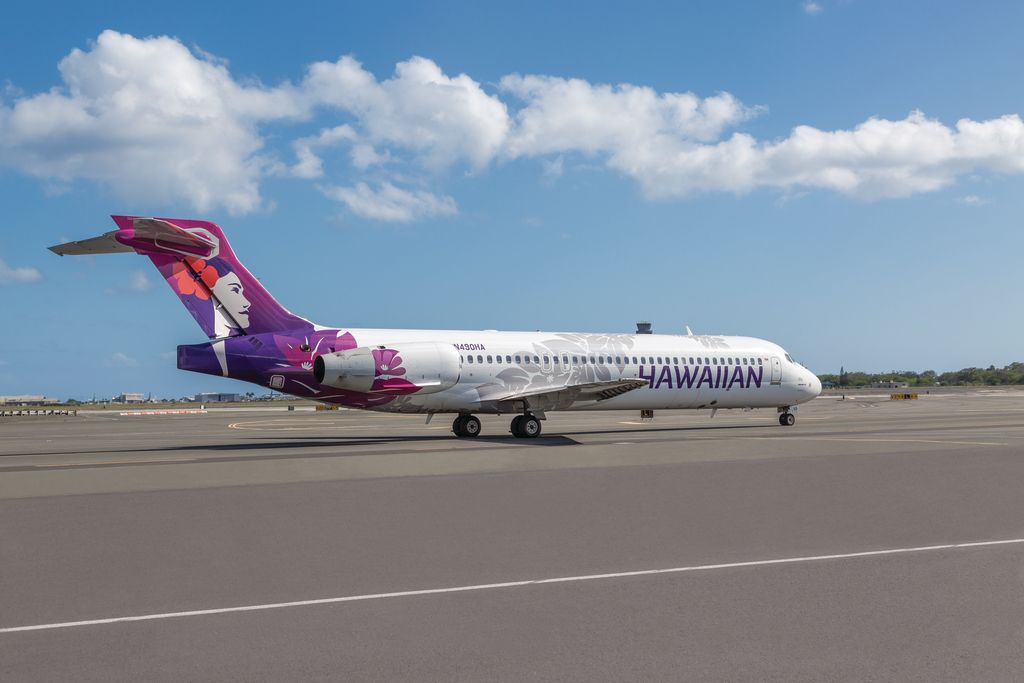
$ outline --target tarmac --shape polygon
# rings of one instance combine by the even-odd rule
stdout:
[[[659,412],[651,423],[632,413],[551,413],[538,440],[518,440],[508,435],[508,417],[483,417],[482,437],[456,440],[448,420],[358,412],[217,411],[179,415],[121,415],[116,412],[0,419],[0,681],[346,680],[477,681],[729,680],[788,681],[857,680],[1024,680],[1024,390],[923,393],[917,401],[889,401],[886,394],[822,397],[800,408],[796,426],[781,427],[773,412]]]

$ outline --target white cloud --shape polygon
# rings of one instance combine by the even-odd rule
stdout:
[[[449,196],[437,195],[421,190],[410,191],[399,188],[385,181],[375,191],[365,183],[359,183],[353,187],[326,187],[320,188],[326,196],[344,203],[350,211],[359,216],[376,220],[396,222],[407,222],[422,218],[453,215],[457,214],[457,207],[454,199]]]
[[[42,279],[42,275],[36,268],[30,267],[14,267],[10,266],[0,258],[0,285],[4,285],[28,283],[36,282]]]
[[[140,38],[105,30],[88,51],[75,49],[58,65],[64,87],[15,100],[11,107],[0,105],[0,162],[45,180],[66,183],[79,179],[97,181],[131,202],[166,204],[184,200],[201,212],[221,206],[236,214],[256,210],[261,204],[258,186],[262,162],[257,155],[264,142],[256,129],[256,122],[300,116],[305,111],[292,87],[265,88],[259,85],[241,85],[232,78],[223,64],[194,54],[175,39],[167,37]]]
[[[553,159],[542,161],[542,174],[545,182],[552,183],[563,175],[564,171],[564,157],[560,155]]]
[[[717,114],[695,117],[696,125],[665,126],[666,115],[651,115],[651,107],[624,110],[620,103],[599,105],[585,97],[572,99],[552,108],[543,91],[528,95],[534,98],[518,116],[520,124],[509,147],[512,154],[527,155],[576,152],[605,159],[606,166],[636,180],[649,198],[682,198],[699,192],[720,191],[743,193],[763,186],[782,189],[823,188],[866,199],[901,197],[946,187],[960,175],[977,169],[1007,173],[1024,171],[1024,123],[1017,114],[980,122],[964,119],[951,128],[916,111],[899,121],[871,118],[850,130],[823,131],[809,126],[798,126],[786,138],[764,142],[740,131],[720,140],[706,139],[750,114],[748,109],[726,97],[716,104]]]
[[[988,200],[977,195],[971,194],[962,197],[958,200],[960,203],[971,206],[979,206],[983,205],[988,204]]]
[[[297,159],[296,164],[287,171],[296,177],[309,179],[322,177],[324,173],[322,158],[317,154],[318,150],[334,146],[343,142],[354,140],[357,136],[352,127],[346,124],[323,130],[316,136],[300,138],[292,143]]]
[[[516,125],[506,146],[506,153],[515,156],[575,151],[593,153],[625,148],[635,144],[648,145],[665,138],[710,141],[716,139],[724,130],[760,113],[761,108],[745,106],[728,92],[703,99],[691,93],[658,93],[651,88],[628,85],[594,85],[584,80],[539,76],[510,75],[501,79],[501,89],[522,101],[526,105],[515,115]]]
[[[152,286],[151,282],[144,271],[140,270],[136,270],[130,274],[128,282],[128,288],[133,291],[138,292],[143,292],[149,290]]]
[[[461,166],[480,174],[492,164],[539,158],[546,182],[572,169],[602,167],[634,180],[649,199],[677,199],[703,192],[745,192],[775,187],[786,197],[818,188],[867,199],[905,196],[946,187],[963,175],[1024,172],[1024,123],[1018,113],[982,121],[963,119],[950,126],[916,111],[901,119],[870,118],[844,129],[824,130],[799,124],[781,139],[760,140],[739,128],[752,117],[768,111],[724,92],[705,97],[689,92],[666,92],[631,84],[604,84],[547,75],[507,75],[492,94],[468,74],[448,75],[432,60],[417,56],[397,64],[391,77],[379,80],[351,56],[310,65],[301,81],[270,86],[236,80],[222,60],[167,37],[141,38],[106,30],[87,51],[73,50],[59,65],[63,86],[28,96],[11,87],[0,104],[0,163],[41,178],[48,188],[65,188],[82,179],[100,182],[135,204],[160,205],[185,201],[201,212],[215,207],[242,214],[265,206],[259,181],[272,174],[309,180],[327,178],[322,191],[362,217],[398,221],[458,213],[453,197],[399,187],[436,185],[445,171]],[[289,165],[273,159],[260,126],[278,121],[273,133],[295,157]],[[291,136],[282,124],[315,116],[319,133]],[[380,182],[371,187],[358,179],[369,169]],[[822,4],[808,2],[805,11],[821,11]]]
[[[386,145],[409,151],[428,168],[439,170],[458,162],[464,162],[480,171],[499,153],[508,134],[509,120],[505,104],[495,96],[486,94],[478,83],[464,73],[451,78],[433,61],[418,56],[397,64],[392,78],[380,82],[352,57],[346,56],[335,62],[321,62],[311,65],[302,86],[307,96],[313,101],[349,112],[357,118],[360,140],[375,146]]]
[[[138,361],[134,358],[122,352],[115,352],[104,362],[104,366],[112,368],[133,368],[138,367]]]
[[[805,0],[802,4],[802,8],[804,12],[811,15],[815,15],[821,13],[824,9],[823,5],[813,0]]]

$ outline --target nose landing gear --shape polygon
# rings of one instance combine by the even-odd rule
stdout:
[[[789,412],[789,406],[780,409],[779,421],[780,425],[785,426],[793,426],[795,423],[796,417],[793,413]]]
[[[530,413],[517,416],[512,420],[510,430],[513,435],[518,438],[537,438],[541,433],[542,429],[540,421],[537,417]]]

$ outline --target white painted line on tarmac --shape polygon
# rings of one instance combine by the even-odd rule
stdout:
[[[496,583],[325,598],[209,609],[104,618],[88,620],[0,628],[0,633],[11,633],[103,625],[124,622],[147,621],[230,613],[260,611],[286,608],[443,594],[469,592],[542,585],[692,572],[814,562],[941,551],[960,549],[1024,544],[1024,538],[1005,539],[877,550],[835,554],[723,563],[655,569],[525,580]]]
[[[1004,446],[1009,444],[994,442],[917,439],[861,438],[822,437],[806,436],[764,437],[752,436],[743,438],[754,440],[790,440],[813,441],[848,442],[881,443],[908,443],[954,445]]]

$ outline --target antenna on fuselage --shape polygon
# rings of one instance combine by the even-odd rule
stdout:
[[[687,335],[691,337],[695,335],[693,333],[692,331],[689,327],[688,325],[685,327]]]

